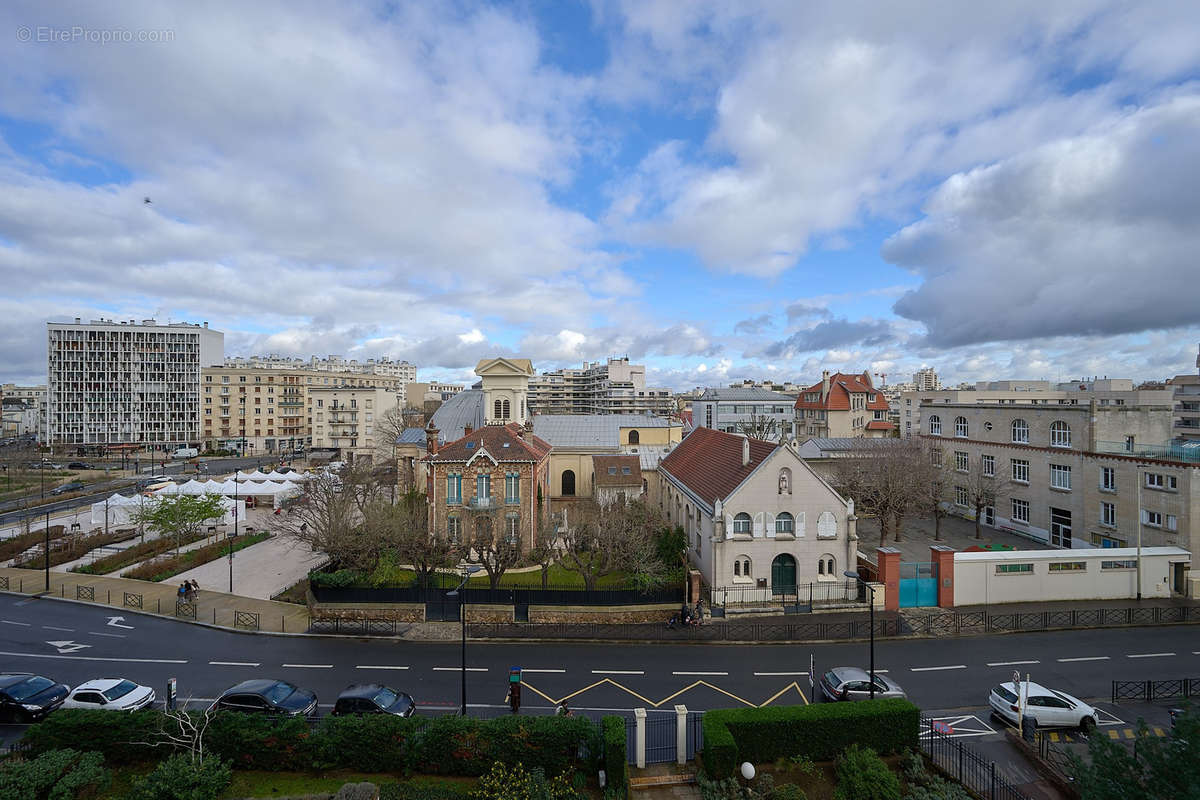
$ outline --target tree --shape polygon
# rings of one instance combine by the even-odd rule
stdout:
[[[854,499],[857,509],[878,519],[880,528],[880,547],[886,544],[888,533],[894,529],[896,542],[900,540],[900,520],[916,506],[921,495],[921,478],[923,457],[919,444],[911,440],[879,440],[865,455],[841,458],[834,464],[834,481],[843,496]]]
[[[593,501],[585,500],[574,504],[561,538],[563,549],[560,562],[565,569],[579,573],[588,590],[595,590],[599,578],[619,572],[628,572],[632,582],[642,588],[649,588],[660,583],[665,575],[666,568],[655,556],[655,531],[662,527],[662,522],[655,512],[639,499],[624,505],[616,504],[603,508]]]
[[[440,570],[453,566],[456,560],[457,549],[446,537],[436,535],[429,530],[426,497],[422,492],[410,491],[393,504],[380,498],[366,511],[364,523],[358,533],[360,557],[369,563],[368,569],[374,568],[379,562],[390,557],[400,564],[411,566],[415,573],[418,586],[429,586],[434,575]]]
[[[151,529],[159,532],[160,536],[175,536],[177,556],[182,538],[196,535],[206,521],[222,517],[226,512],[219,495],[207,494],[202,496],[189,495],[161,496],[154,502],[145,504],[131,515],[132,520]]]
[[[494,589],[498,588],[502,575],[510,568],[520,562],[522,556],[519,530],[515,536],[510,535],[507,528],[508,519],[501,509],[483,512],[477,511],[472,513],[468,520],[471,530],[467,531],[465,555],[468,559],[477,561],[484,569],[488,576],[490,587]]]
[[[738,422],[736,426],[737,432],[752,438],[775,442],[782,442],[787,439],[788,428],[777,419],[767,415],[751,415],[748,419]]]
[[[374,423],[374,435],[376,443],[376,461],[387,462],[392,461],[394,452],[393,446],[405,429],[415,427],[422,427],[424,414],[418,409],[396,405],[379,415]]]
[[[1086,762],[1073,751],[1068,753],[1068,772],[1074,779],[1075,786],[1083,800],[1124,800],[1129,797],[1144,800],[1195,800],[1200,797],[1200,715],[1192,708],[1178,715],[1168,737],[1158,737],[1151,735],[1144,720],[1139,719],[1137,736],[1131,749],[1124,743],[1099,735],[1088,737]]]
[[[339,476],[320,472],[305,483],[304,492],[286,516],[276,518],[276,528],[281,535],[303,544],[315,552],[325,553],[342,567],[367,571],[375,567],[373,557],[358,530],[363,518],[354,493],[345,491],[345,481]]]
[[[1008,491],[1010,484],[1006,481],[998,481],[994,475],[984,475],[981,456],[981,463],[969,476],[965,476],[966,489],[969,502],[975,511],[974,526],[976,539],[982,539],[981,524],[984,510],[988,507],[995,507],[1000,497]]]
[[[952,469],[947,462],[940,447],[930,445],[922,448],[922,463],[920,467],[920,475],[916,483],[917,497],[917,507],[933,518],[935,531],[934,540],[941,541],[941,523],[948,513],[946,502],[954,482]]]
[[[530,560],[540,566],[541,584],[543,589],[548,588],[549,567],[557,560],[559,554],[563,547],[560,530],[566,512],[562,516],[555,514],[548,516],[540,515],[532,547],[529,554]]]

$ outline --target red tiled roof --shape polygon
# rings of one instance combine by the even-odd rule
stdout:
[[[642,486],[642,479],[639,455],[593,455],[594,485],[600,487]]]
[[[894,426],[893,422],[882,420],[872,420],[867,423],[866,428],[869,430],[892,430]]]
[[[498,461],[540,461],[551,451],[551,445],[530,432],[526,432],[521,424],[513,422],[506,425],[487,425],[439,448],[437,453],[426,456],[424,460],[432,462],[452,462],[467,461],[483,448]]]
[[[697,427],[660,463],[659,469],[668,473],[710,504],[726,497],[777,448],[776,444],[750,437],[750,464],[742,466],[743,436],[718,431],[707,427]]]
[[[794,405],[796,409],[837,410],[851,410],[850,393],[867,393],[866,410],[888,410],[887,400],[873,387],[868,373],[853,375],[838,372],[831,375],[829,393],[825,401],[808,402],[804,400],[805,394],[815,392],[820,393],[824,382],[819,382],[803,390],[799,395]],[[873,393],[876,401],[870,402],[869,398]]]

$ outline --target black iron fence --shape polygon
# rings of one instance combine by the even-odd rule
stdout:
[[[1156,700],[1175,699],[1187,699],[1200,696],[1200,677],[1162,680],[1112,681],[1111,701],[1115,704],[1122,700],[1129,700],[1151,702]]]
[[[933,730],[931,721],[923,718],[920,739],[920,746],[934,764],[984,800],[1030,800],[1028,796],[1019,791],[996,764],[964,744],[962,739]]]
[[[869,620],[823,622],[812,621],[771,623],[712,620],[701,625],[668,627],[666,623],[640,623],[618,624],[590,623],[471,623],[468,619],[467,634],[474,638],[612,640],[655,641],[669,642],[676,641],[780,641],[845,640],[868,638],[870,631]],[[875,623],[876,636],[899,636],[899,619],[877,619]]]
[[[1056,772],[1061,779],[1069,782],[1074,780],[1072,773],[1070,756],[1066,750],[1051,741],[1048,732],[1040,731],[1036,733],[1036,744],[1038,752],[1038,756],[1045,765]]]
[[[533,587],[501,587],[496,589],[468,587],[463,590],[466,602],[473,605],[546,605],[601,606],[678,603],[683,603],[683,588],[679,586],[649,590],[633,588],[601,588],[590,590],[576,586],[551,586],[547,588]],[[312,587],[314,598],[320,603],[438,603],[444,599],[446,591],[455,588],[456,582],[446,586],[418,587],[354,588]]]
[[[924,615],[905,614],[907,633],[921,635],[952,635],[978,633],[1037,631],[1060,629],[1110,627],[1200,622],[1200,607],[1184,605],[1113,608],[1053,610],[1030,612],[948,611]]]
[[[715,616],[727,616],[740,612],[744,613],[762,610],[781,610],[785,613],[804,613],[812,611],[814,607],[853,607],[857,605],[865,605],[867,589],[858,581],[836,580],[785,586],[769,586],[765,579],[753,584],[712,588],[709,593],[710,606]]]

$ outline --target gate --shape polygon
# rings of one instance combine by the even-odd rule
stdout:
[[[648,715],[645,723],[646,727],[646,763],[673,763],[676,759],[676,747],[677,725],[675,713],[659,713],[652,716]],[[636,751],[634,755],[636,761]]]
[[[899,577],[899,607],[930,607],[937,606],[937,588],[938,578],[936,562],[901,562]]]
[[[452,598],[446,597],[444,592],[438,592],[433,596],[427,598],[425,604],[425,621],[429,622],[438,621],[460,621],[460,605],[458,597]]]

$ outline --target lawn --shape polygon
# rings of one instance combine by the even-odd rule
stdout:
[[[371,576],[370,586],[375,587],[395,586],[400,587],[415,585],[416,576],[412,570],[393,567],[377,569]],[[580,574],[566,569],[558,564],[553,564],[548,571],[548,585],[553,588],[584,588],[584,580]],[[541,588],[541,569],[524,572],[507,572],[501,577],[500,587],[520,587]],[[601,577],[597,582],[597,588],[627,588],[628,578],[623,572]],[[468,585],[474,588],[487,588],[490,584],[489,578],[485,571],[481,570],[471,578]],[[447,579],[456,584],[460,577],[457,573],[444,573]]]

